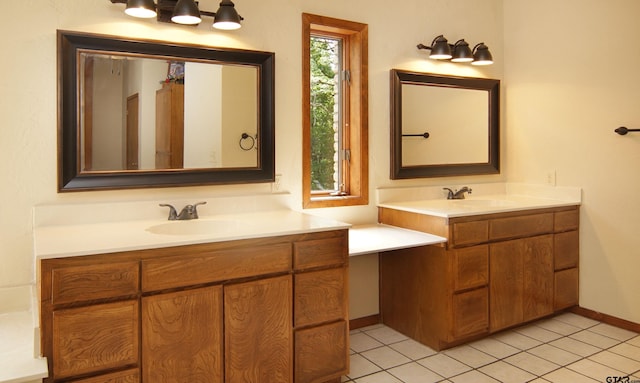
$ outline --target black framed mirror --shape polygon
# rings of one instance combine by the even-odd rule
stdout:
[[[500,165],[499,155],[500,81],[493,79],[447,76],[391,69],[391,179],[400,179],[489,174],[499,173]]]
[[[271,52],[208,47],[65,31],[58,31],[58,188],[60,192],[90,190],[271,182],[275,179],[275,55]]]

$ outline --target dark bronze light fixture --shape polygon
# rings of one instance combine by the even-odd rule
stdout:
[[[469,44],[463,39],[458,40],[455,44],[449,44],[447,39],[442,35],[438,35],[432,42],[430,46],[422,44],[417,45],[417,49],[422,49],[431,50],[429,58],[439,60],[450,60],[451,62],[462,63],[470,62],[473,65],[489,65],[493,63],[493,58],[488,48],[484,43],[480,43],[475,46],[473,50],[469,48]]]
[[[198,25],[202,20],[202,16],[209,16],[214,18],[213,27],[217,29],[228,30],[240,29],[243,18],[236,12],[234,3],[230,0],[221,0],[219,8],[217,12],[211,12],[200,10],[196,1],[192,0],[158,0],[156,5],[153,0],[109,0],[113,3],[121,3],[126,5],[125,13],[131,16],[141,18],[147,18],[156,17],[159,22],[170,22],[188,25]]]

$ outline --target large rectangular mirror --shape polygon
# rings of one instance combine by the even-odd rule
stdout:
[[[127,39],[108,36],[58,31],[59,102],[59,191],[258,182],[271,182],[274,178],[274,53],[214,48]]]
[[[391,154],[391,179],[434,177],[499,173],[499,80],[490,79],[443,76],[398,70],[393,69],[391,73],[391,101],[392,105],[391,122],[392,141]]]

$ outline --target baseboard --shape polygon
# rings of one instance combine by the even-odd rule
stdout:
[[[380,314],[375,314],[370,316],[353,319],[349,321],[349,326],[350,330],[353,330],[373,325],[381,323],[381,321]]]
[[[617,327],[638,333],[640,333],[640,324],[622,319],[613,316],[588,309],[579,306],[575,306],[567,310],[570,312],[592,319]]]

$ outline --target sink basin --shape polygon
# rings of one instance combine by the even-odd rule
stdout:
[[[199,220],[177,221],[171,221],[149,227],[145,230],[153,234],[170,235],[207,235],[225,233],[231,232],[239,229],[244,225],[237,221],[223,220]]]

